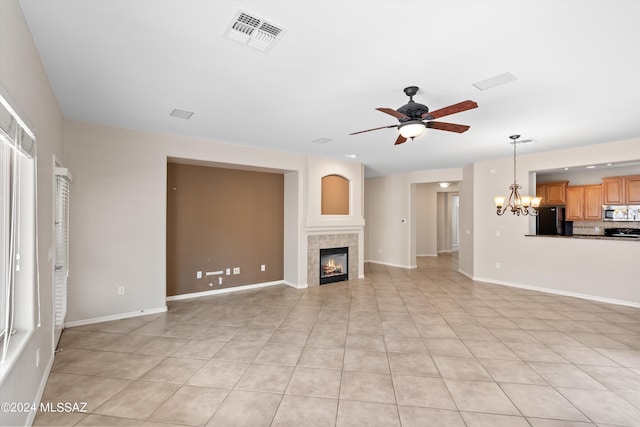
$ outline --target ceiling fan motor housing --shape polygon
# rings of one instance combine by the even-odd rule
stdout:
[[[400,122],[405,122],[411,120],[422,120],[422,116],[429,111],[428,107],[422,104],[412,101],[400,107],[395,111],[397,111],[409,117],[409,119],[399,119]]]
[[[409,117],[409,119],[398,119],[402,123],[409,121],[418,120],[422,120],[422,116],[429,111],[428,107],[422,104],[413,101],[413,96],[417,94],[419,87],[415,86],[409,86],[404,89],[404,93],[410,98],[408,103],[395,110]]]

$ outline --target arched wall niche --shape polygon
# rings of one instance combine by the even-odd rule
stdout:
[[[350,183],[348,179],[340,175],[335,174],[332,174],[321,177],[321,215],[350,215]]]

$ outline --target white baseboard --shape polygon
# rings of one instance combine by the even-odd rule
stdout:
[[[288,286],[292,287],[296,289],[306,289],[308,288],[308,284],[306,283],[298,285],[288,281],[283,281],[284,284]]]
[[[436,253],[426,253],[424,254],[416,254],[417,257],[435,257],[439,255]]]
[[[559,295],[606,303],[640,308],[640,303],[631,301],[620,300],[586,294],[577,293],[549,288],[526,285],[503,281],[482,278],[476,277],[471,278],[476,281],[523,289],[536,291]]]
[[[165,297],[167,301],[172,301],[188,299],[214,295],[247,290],[279,285],[285,284],[296,288],[298,287],[294,285],[282,280],[277,281],[267,282],[233,287],[221,289],[217,289],[206,291],[185,294]]]
[[[91,324],[124,319],[134,317],[147,315],[152,314],[162,313],[167,311],[167,306],[148,309],[142,309],[138,311],[129,312],[87,319],[79,320],[75,321],[65,322],[65,327],[69,328],[71,327],[82,326]]]
[[[374,264],[378,264],[383,265],[394,267],[409,269],[413,269],[417,268],[417,265],[408,265],[410,266],[391,263],[390,263],[379,261],[368,260],[364,262],[366,262]]]
[[[474,280],[473,276],[469,273],[461,269],[458,269],[458,272],[463,275],[472,280]]]

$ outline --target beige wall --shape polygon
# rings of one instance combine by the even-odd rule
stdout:
[[[505,195],[513,178],[513,159],[507,158],[478,162],[461,169],[464,178],[460,180],[460,234],[459,271],[477,280],[538,289],[640,305],[640,288],[628,279],[640,276],[640,266],[637,262],[638,241],[612,241],[534,237],[524,237],[531,232],[535,233],[535,218],[509,215],[497,216],[493,199],[494,195]],[[457,179],[438,175],[445,175],[444,171],[425,171],[408,174],[367,180],[365,189],[367,198],[367,235],[368,259],[377,262],[408,267],[412,265],[411,251],[412,239],[399,224],[399,219],[411,213],[412,207],[409,195],[413,183],[420,180],[424,182],[453,181]],[[640,159],[640,139],[602,144],[530,155],[523,153],[518,156],[518,182],[522,184],[524,194],[535,188],[535,181],[529,177],[531,171],[635,160]]]
[[[305,287],[307,280],[306,256],[307,248],[307,233],[318,228],[335,227],[344,228],[363,226],[362,209],[363,168],[361,164],[321,158],[311,158],[298,154],[238,146],[193,138],[159,134],[71,121],[65,121],[65,150],[66,160],[74,175],[71,210],[71,264],[68,319],[72,325],[165,309],[166,292],[166,182],[167,159],[184,163],[264,171],[284,174],[284,259],[283,274],[284,282],[295,287]],[[332,173],[347,177],[351,183],[351,215],[325,218],[320,215],[320,177]],[[116,295],[119,286],[127,288],[124,296]]]
[[[365,191],[365,197],[367,209],[366,217],[367,225],[365,229],[365,242],[368,261],[383,263],[389,265],[409,268],[416,263],[410,259],[411,247],[411,232],[410,228],[411,208],[409,201],[411,192],[410,185],[407,174],[398,175],[376,178],[366,180]]]
[[[462,169],[440,169],[414,172],[365,180],[365,199],[367,227],[365,229],[365,257],[369,261],[408,268],[415,267],[418,241],[417,235],[420,230],[422,240],[431,239],[434,244],[437,237],[437,215],[435,211],[427,216],[426,222],[419,217],[420,213],[416,201],[418,197],[425,198],[424,193],[418,195],[421,186],[427,184],[437,185],[441,181],[457,182],[462,180]],[[430,198],[436,199],[436,191],[432,190]],[[423,237],[424,230],[433,237]]]
[[[218,289],[283,280],[284,192],[284,174],[169,163],[167,181],[167,296],[181,295]],[[225,271],[222,275],[207,276],[206,272]],[[240,269],[239,275],[233,272],[234,267]],[[231,275],[226,274],[226,269],[231,269]],[[261,265],[265,265],[265,271],[261,271]],[[199,270],[202,277],[196,277]]]
[[[416,185],[416,196],[415,200],[416,212],[416,256],[435,256],[440,252],[452,251],[451,194],[457,194],[458,188],[458,184],[454,183],[447,189],[441,188],[438,183],[425,183]]]
[[[158,134],[70,121],[65,121],[65,152],[67,163],[74,175],[74,185],[72,189],[70,251],[69,302],[68,322],[93,321],[137,313],[161,310],[166,306],[166,175],[168,158],[208,165],[260,169],[289,174],[296,179],[285,180],[286,212],[290,221],[285,222],[284,252],[290,253],[299,249],[301,237],[300,225],[302,184],[300,171],[304,170],[305,157],[300,155],[224,144],[192,138]],[[301,270],[297,259],[285,258],[285,281],[295,285],[306,281],[306,270]],[[123,285],[127,292],[122,296],[117,295],[117,289]]]
[[[474,245],[473,233],[474,227],[474,212],[475,208],[474,197],[474,164],[463,167],[463,178],[459,185],[460,204],[459,217],[459,226],[460,232],[459,236],[458,269],[461,273],[471,277],[473,276]]]
[[[428,183],[426,184],[418,184],[416,187],[416,197],[415,201],[416,209],[416,256],[437,256],[438,214],[438,201],[437,192],[438,184],[434,183]]]
[[[507,194],[513,171],[512,159],[505,158],[475,163],[473,172],[474,186],[474,238],[473,277],[478,280],[548,289],[560,292],[585,295],[608,300],[617,300],[640,305],[640,287],[636,286],[632,278],[640,276],[640,265],[637,261],[638,241],[613,241],[535,237],[524,237],[535,229],[533,218],[516,217],[508,213],[501,217],[496,215],[493,200],[494,195]],[[529,155],[518,154],[518,181],[523,183],[523,191],[531,193],[532,183],[526,185],[530,171],[634,160],[640,159],[640,140],[636,139]],[[500,263],[500,270],[495,267],[496,261]]]
[[[40,281],[41,325],[31,332],[19,331],[11,341],[15,345],[22,341],[22,351],[14,365],[4,365],[0,386],[0,402],[18,402],[37,403],[44,386],[53,358],[53,267],[51,258],[53,251],[53,157],[63,162],[63,118],[18,2],[13,0],[1,0],[0,5],[0,89],[12,105],[35,132],[37,139],[37,180],[39,277]],[[34,412],[10,413],[4,412],[0,414],[0,425],[23,425],[33,421]],[[40,350],[40,364],[36,367],[36,352]]]
[[[457,192],[458,184],[452,184],[449,188],[443,189],[437,186],[437,252],[451,252],[453,249],[453,211],[454,207],[453,196],[458,194]]]

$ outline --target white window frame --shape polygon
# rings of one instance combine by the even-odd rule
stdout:
[[[9,371],[22,347],[26,343],[25,336],[40,325],[40,300],[37,253],[36,172],[37,168],[35,135],[12,106],[2,87],[0,87],[0,295],[0,373],[0,379]],[[15,334],[18,339],[11,339]]]

